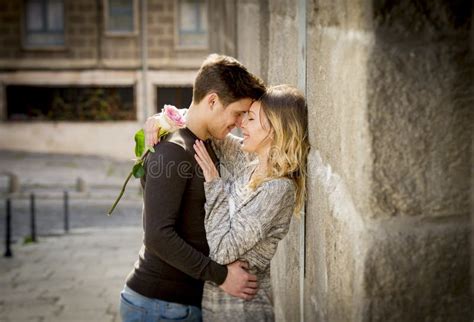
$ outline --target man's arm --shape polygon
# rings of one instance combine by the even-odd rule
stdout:
[[[192,173],[192,164],[186,152],[179,146],[170,142],[163,142],[156,146],[156,152],[149,154],[146,163],[146,179],[144,192],[145,198],[145,236],[144,241],[146,249],[151,252],[170,265],[197,279],[212,281],[219,285],[223,283],[227,275],[227,268],[212,261],[181,238],[176,231],[176,224],[178,219],[182,197],[189,177]]]

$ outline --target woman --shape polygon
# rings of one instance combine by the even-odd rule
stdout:
[[[298,214],[304,204],[306,158],[309,150],[307,126],[307,109],[304,97],[293,87],[286,85],[270,87],[260,100],[254,102],[242,123],[243,140],[230,134],[223,141],[213,140],[213,147],[223,167],[229,172],[225,177],[221,178],[202,141],[196,141],[195,148],[196,153],[195,157],[205,176],[206,210],[205,225],[210,251],[209,257],[221,264],[228,264],[238,260],[248,262],[250,272],[258,276],[259,289],[255,297],[249,301],[230,296],[210,281],[205,283],[202,306],[204,321],[274,321],[270,275],[270,262],[276,251],[278,243],[288,232],[292,214]]]

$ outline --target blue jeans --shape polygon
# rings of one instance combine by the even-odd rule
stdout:
[[[120,295],[120,314],[123,322],[140,322],[173,321],[202,322],[202,314],[200,309],[195,306],[179,304],[146,297],[134,291],[125,285],[125,286]]]

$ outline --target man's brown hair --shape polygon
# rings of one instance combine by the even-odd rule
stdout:
[[[206,59],[201,66],[194,83],[193,92],[193,103],[199,103],[208,93],[213,92],[217,93],[221,102],[225,106],[244,98],[249,98],[256,100],[260,98],[265,91],[265,86],[262,80],[248,71],[246,67],[233,57],[223,55],[211,54]]]

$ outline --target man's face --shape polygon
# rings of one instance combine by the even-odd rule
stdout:
[[[217,139],[222,139],[236,127],[240,127],[244,114],[249,110],[252,103],[252,99],[248,98],[241,99],[230,104],[224,107],[218,98],[217,98],[213,106],[213,110],[211,112],[211,119],[209,123],[209,134],[213,137]]]

